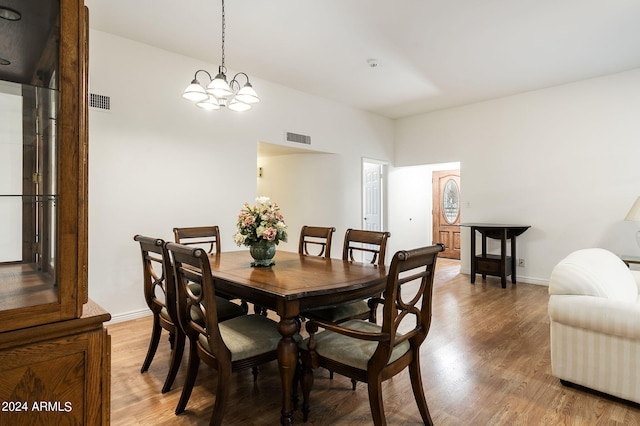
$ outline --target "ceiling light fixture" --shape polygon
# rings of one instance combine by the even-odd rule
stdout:
[[[11,21],[17,21],[21,19],[21,14],[17,11],[10,8],[4,6],[0,6],[0,18],[2,18]]]
[[[236,73],[231,81],[227,83],[224,46],[225,40],[225,28],[226,30],[224,0],[222,0],[222,51],[221,64],[218,68],[218,73],[213,79],[209,72],[203,69],[197,70],[192,81],[182,94],[182,97],[190,101],[194,102],[197,106],[206,110],[216,110],[226,106],[230,109],[236,111],[245,111],[251,109],[253,104],[260,101],[255,91],[249,81],[248,75],[243,72]],[[201,85],[197,78],[199,73],[205,73],[209,79],[209,84],[205,87]],[[243,76],[246,82],[242,87],[238,80],[239,76]]]

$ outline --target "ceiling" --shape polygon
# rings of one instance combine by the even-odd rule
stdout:
[[[244,71],[252,78],[258,78],[331,99],[391,118],[398,118],[544,88],[640,67],[640,0],[316,0],[227,0],[225,58],[230,72]],[[84,0],[90,10],[90,27],[201,60],[206,64],[219,64],[221,53],[221,0]],[[367,62],[374,58],[379,66],[373,68]],[[253,81],[255,90],[260,94],[259,82]]]

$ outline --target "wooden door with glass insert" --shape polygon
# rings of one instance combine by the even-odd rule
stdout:
[[[459,170],[449,170],[445,171],[435,171],[432,173],[433,215],[433,244],[441,243],[445,245],[445,251],[439,254],[440,257],[455,259],[460,259],[460,179]]]

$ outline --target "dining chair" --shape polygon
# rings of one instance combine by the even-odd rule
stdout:
[[[173,228],[174,238],[175,243],[190,246],[195,246],[205,249],[207,254],[219,253],[221,250],[220,235],[219,226],[215,225],[211,226],[189,227],[177,227]],[[241,300],[240,304],[245,311],[248,312],[248,305],[245,300]],[[220,293],[217,296],[231,300],[236,298]]]
[[[175,242],[184,245],[195,245],[202,248],[206,248],[207,254],[211,254],[215,251],[216,253],[221,251],[220,242],[220,234],[218,226],[202,226],[200,227],[179,227],[173,228],[174,238]]]
[[[218,321],[216,303],[212,303],[215,299],[215,280],[212,275],[208,255],[203,249],[168,242],[166,246],[172,257],[177,285],[178,315],[189,342],[189,356],[186,380],[175,412],[180,415],[185,409],[196,381],[200,360],[218,371],[216,394],[210,425],[221,425],[229,397],[231,372],[252,367],[277,359],[277,347],[281,337],[276,322],[262,315],[254,314],[239,316],[223,322]],[[197,294],[192,292],[189,283],[198,283],[203,292]]]
[[[143,268],[143,283],[145,299],[153,315],[152,333],[147,354],[141,368],[141,373],[148,371],[159,345],[162,329],[168,330],[171,353],[169,370],[162,389],[162,393],[169,392],[174,381],[182,359],[186,336],[179,322],[177,306],[176,286],[173,268],[169,254],[166,249],[164,240],[140,235],[135,235],[134,240],[139,242],[142,256]],[[222,298],[216,298],[219,320],[223,321],[238,316],[244,315],[247,311],[240,306]],[[200,287],[192,284],[191,287],[193,292],[200,292]]]
[[[344,240],[343,246],[342,259],[349,261],[366,261],[377,266],[383,266],[385,258],[387,240],[390,236],[389,232],[363,230],[347,229]],[[373,304],[373,299],[369,299],[342,303],[336,306],[324,308],[308,310],[301,313],[301,317],[321,320],[339,323],[353,319],[368,319],[372,322],[376,322],[376,317],[377,305]],[[352,389],[355,390],[356,386],[356,380],[352,380]],[[330,379],[333,379],[334,371],[330,370]],[[360,257],[356,260],[356,253],[360,253]]]
[[[332,236],[335,231],[335,227],[326,227],[308,226],[304,225],[301,229],[299,241],[299,246],[298,250],[299,254],[320,256],[321,257],[330,258],[331,254],[331,250]]]
[[[175,379],[182,358],[185,341],[185,336],[178,324],[176,303],[175,284],[172,268],[165,247],[165,240],[139,235],[133,237],[140,245],[143,267],[143,281],[144,293],[146,302],[153,314],[153,323],[151,337],[147,354],[141,368],[141,373],[146,372],[150,366],[158,347],[163,328],[168,331],[171,350],[170,367],[162,389],[162,393],[169,391]]]
[[[348,261],[365,261],[378,266],[384,266],[387,241],[391,233],[384,231],[376,231],[347,229],[344,240],[342,256],[342,259]],[[332,322],[341,322],[353,319],[368,319],[372,322],[376,322],[376,310],[374,306],[370,306],[369,300],[359,300],[345,303],[332,307],[312,310],[303,312],[304,317],[324,320]],[[360,253],[361,257],[356,259],[357,253]]]
[[[306,327],[310,337],[300,342],[301,374],[303,397],[303,420],[308,421],[310,392],[313,384],[313,369],[323,367],[353,379],[367,383],[370,407],[374,425],[386,425],[382,393],[382,381],[389,379],[408,367],[413,392],[420,414],[425,425],[433,425],[425,398],[420,369],[420,347],[426,338],[430,327],[432,314],[432,295],[435,267],[438,253],[444,250],[444,245],[440,244],[397,253],[392,258],[384,294],[376,301],[383,304],[382,325],[359,319],[338,323],[315,320],[308,321]],[[318,333],[318,327],[325,329]]]

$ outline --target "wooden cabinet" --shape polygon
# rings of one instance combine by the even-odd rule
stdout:
[[[87,203],[87,120],[88,12],[81,0],[8,0],[0,5],[3,13],[0,19],[0,226],[0,384],[0,424],[73,424],[96,425],[109,423],[109,338],[103,325],[111,316],[88,298]]]

